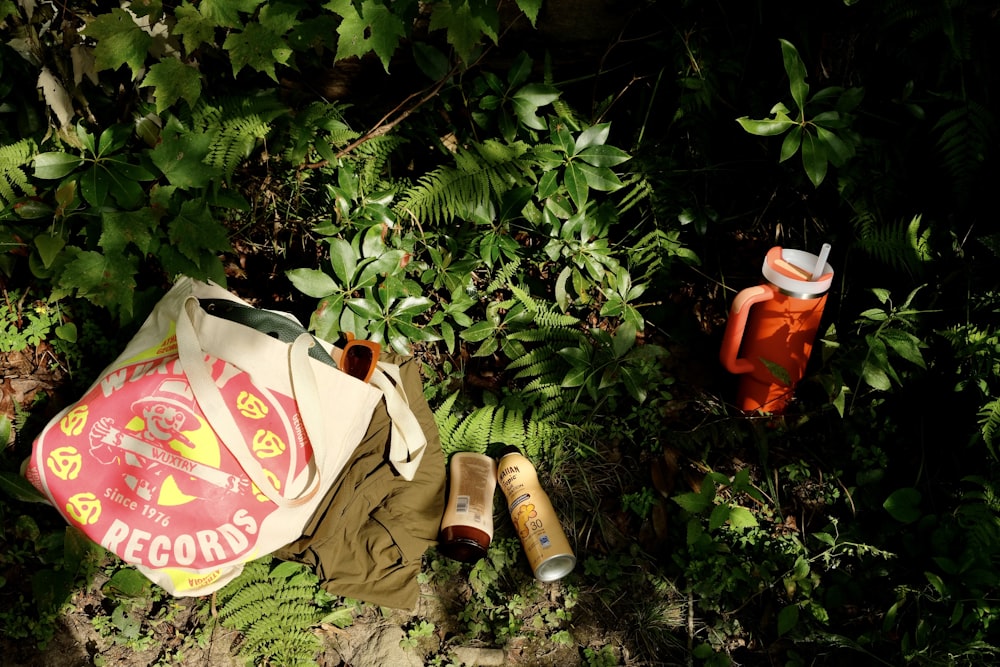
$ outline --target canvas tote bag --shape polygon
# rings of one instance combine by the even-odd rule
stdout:
[[[238,575],[246,562],[272,552],[297,538],[364,436],[376,406],[383,400],[393,421],[388,459],[402,478],[413,479],[427,440],[407,401],[395,365],[380,363],[368,384],[320,360],[325,354],[336,363],[341,350],[304,332],[289,343],[204,311],[202,301],[224,299],[248,306],[221,287],[184,277],[164,296],[118,358],[108,366],[81,399],[55,416],[36,438],[25,476],[44,494],[67,521],[176,596],[210,594]]]

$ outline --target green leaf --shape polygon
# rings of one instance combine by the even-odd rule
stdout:
[[[195,6],[185,2],[176,7],[174,11],[174,16],[176,23],[172,30],[172,35],[181,37],[185,51],[191,53],[197,50],[203,43],[214,44],[216,27],[221,25],[211,18],[206,16]],[[201,7],[206,8],[210,6],[211,2],[202,2]]]
[[[589,146],[578,153],[576,157],[595,167],[610,167],[618,165],[632,158],[628,153],[614,146],[602,145],[596,146]]]
[[[783,140],[779,158],[779,162],[783,162],[796,154],[800,148],[802,136],[802,127],[796,124]]]
[[[135,279],[137,264],[135,256],[109,256],[93,251],[79,251],[74,259],[66,265],[59,279],[59,286],[69,290],[75,289],[80,297],[87,298],[96,305],[109,307],[127,317],[132,314],[133,294],[136,286]]]
[[[818,139],[823,145],[826,153],[832,163],[836,166],[842,166],[846,161],[852,157],[854,153],[853,149],[838,136],[834,133],[822,127],[816,126]]]
[[[777,630],[778,636],[783,636],[795,627],[799,619],[799,609],[797,605],[788,605],[779,611],[777,619]]]
[[[140,87],[153,87],[157,113],[161,113],[166,109],[172,106],[180,99],[184,99],[192,108],[200,97],[202,86],[202,74],[195,68],[186,64],[175,58],[166,58],[151,66]]]
[[[913,488],[909,487],[905,487],[896,490],[884,501],[883,506],[885,510],[896,520],[906,524],[913,523],[922,515],[919,506],[922,496],[920,492]]]
[[[414,60],[422,72],[430,79],[436,81],[443,79],[451,69],[451,64],[447,56],[438,49],[431,45],[421,42],[415,42],[412,47],[414,56]]]
[[[583,175],[588,186],[593,189],[605,192],[612,192],[622,188],[623,184],[617,175],[610,168],[604,167],[596,167],[584,162],[574,162],[569,166],[576,166]]]
[[[339,280],[341,284],[346,286],[350,285],[357,268],[357,258],[354,250],[350,243],[343,239],[339,238],[333,238],[328,241],[330,249],[330,259],[334,274]]]
[[[682,494],[673,497],[673,500],[683,509],[693,514],[699,514],[709,507],[713,505],[714,499],[702,493],[689,492]]]
[[[808,176],[813,185],[817,187],[821,184],[825,177],[828,167],[828,161],[825,146],[817,137],[808,132],[804,132],[801,147],[803,165]]]
[[[202,199],[184,201],[177,216],[168,223],[168,235],[171,242],[182,254],[194,262],[197,266],[202,267],[202,262],[214,252],[225,252],[231,249],[227,229],[211,215],[211,211]]]
[[[68,322],[55,327],[54,331],[58,338],[70,343],[76,343],[78,338],[78,332],[76,324],[72,322]]]
[[[714,507],[709,518],[709,531],[715,531],[727,522],[730,518],[732,508],[728,504],[722,503]]]
[[[921,340],[914,335],[908,332],[897,329],[884,329],[880,334],[881,339],[901,357],[922,368],[926,368],[926,364],[920,350]]]
[[[783,120],[775,119],[769,119],[755,120],[744,116],[736,119],[737,121],[748,133],[759,136],[774,136],[779,135],[798,124],[788,118]]]
[[[517,5],[529,20],[532,27],[536,27],[536,23],[542,4],[543,0],[516,0]]]
[[[137,25],[131,14],[120,8],[113,8],[110,12],[99,15],[87,25],[83,32],[86,37],[96,40],[94,52],[96,70],[117,70],[122,64],[127,64],[131,70],[133,80],[137,78],[144,65],[152,40],[152,36]]]
[[[796,48],[788,41],[780,39],[784,67],[789,78],[791,94],[800,113],[805,110],[805,101],[808,95],[809,85],[805,82],[806,68]]]
[[[479,44],[485,31],[482,23],[473,15],[468,2],[464,0],[447,0],[434,4],[430,24],[430,31],[445,30],[447,42],[452,45],[463,62],[469,64],[473,61],[476,48]]]
[[[51,180],[63,178],[84,163],[83,159],[79,156],[61,152],[47,152],[36,155],[34,159],[34,175],[38,178]]]
[[[129,244],[134,244],[139,251],[144,255],[151,251],[154,236],[154,232],[158,219],[152,208],[148,207],[132,211],[119,211],[107,210],[101,214],[102,232],[99,240],[99,244],[107,254],[123,253]]]
[[[586,202],[588,197],[589,189],[586,176],[577,163],[571,162],[566,167],[564,175],[564,184],[571,198],[576,205],[578,209],[582,209]]]
[[[286,271],[286,275],[296,289],[310,297],[322,299],[334,294],[338,289],[337,283],[327,274],[317,269],[300,268]]]
[[[589,147],[600,146],[604,145],[610,133],[610,123],[601,123],[585,129],[577,136],[573,153],[575,155]]]
[[[252,14],[264,0],[201,0],[199,7],[202,14],[217,25],[222,27],[235,28],[241,27],[246,21],[243,15]]]
[[[364,0],[360,6],[360,14],[350,0],[336,0],[326,5],[330,10],[342,16],[343,20],[337,30],[339,36],[336,59],[340,59],[364,55],[373,50],[381,61],[384,69],[388,71],[391,58],[402,38],[406,36],[406,27],[402,20],[382,3],[371,0]]]
[[[224,41],[223,48],[228,52],[234,77],[246,67],[262,73],[277,82],[276,64],[287,64],[293,52],[282,36],[261,23],[252,22],[247,24],[243,30],[231,32]]]
[[[18,501],[47,504],[49,503],[49,499],[31,484],[23,477],[14,473],[0,471],[0,489],[10,497]],[[8,439],[3,441],[0,445],[5,445],[9,440],[9,434]]]
[[[103,585],[102,590],[105,594],[118,599],[138,599],[145,598],[151,593],[151,582],[145,575],[133,568],[124,568],[116,571],[107,582]]]
[[[758,521],[748,509],[740,506],[734,506],[730,508],[729,519],[732,526],[736,528],[750,528],[758,526]]]
[[[34,242],[37,249],[44,268],[50,268],[52,264],[66,245],[66,241],[61,235],[51,234],[39,234],[34,238]]]
[[[210,134],[190,131],[180,125],[179,121],[171,118],[161,134],[161,142],[149,153],[152,160],[172,185],[182,188],[191,188],[206,187],[212,179],[218,175],[219,171],[204,163],[203,158],[207,157],[213,140]]]

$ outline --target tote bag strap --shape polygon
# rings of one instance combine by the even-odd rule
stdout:
[[[268,478],[260,462],[255,458],[205,363],[205,356],[190,311],[199,307],[195,297],[187,297],[177,314],[176,333],[179,357],[193,394],[210,425],[226,448],[236,459],[250,479],[266,497],[280,507],[298,507],[312,500],[320,486],[320,476],[314,460],[309,461],[304,472],[298,478],[292,479],[298,466],[298,447],[290,447],[289,479],[285,481],[285,493],[279,492]],[[309,367],[308,354],[311,336],[298,338],[289,349],[290,358],[285,362],[293,378],[293,386],[299,386],[295,394],[318,396],[319,392],[315,378]],[[307,433],[322,434],[322,410],[311,406],[302,416]],[[304,357],[293,365],[292,360]]]
[[[425,450],[427,442],[426,435],[411,408],[405,395],[398,365],[379,363],[369,381],[383,392],[391,424],[389,460],[395,470],[405,479],[410,481],[414,478]]]

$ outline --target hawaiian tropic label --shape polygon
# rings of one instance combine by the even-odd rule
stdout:
[[[112,369],[79,402],[39,437],[28,473],[29,481],[48,494],[68,521],[127,562],[157,569],[210,570],[253,555],[263,521],[278,508],[248,477],[238,462],[216,435],[199,408],[169,339],[150,353],[167,355],[143,359]],[[206,356],[205,362],[254,459],[259,462],[275,491],[303,470],[312,454],[292,398],[252,384],[248,374],[221,360]],[[296,448],[297,470],[290,471],[292,448]]]

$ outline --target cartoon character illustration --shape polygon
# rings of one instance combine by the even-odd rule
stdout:
[[[189,385],[179,380],[164,380],[152,396],[140,398],[131,405],[132,419],[120,429],[113,418],[104,417],[93,424],[89,433],[90,455],[103,464],[117,464],[122,467],[124,483],[140,498],[158,505],[180,505],[198,498],[221,498],[230,493],[245,494],[250,488],[250,481],[244,477],[229,474],[219,469],[221,460],[219,443],[214,433],[192,408],[194,401]]]
[[[520,505],[512,518],[520,538],[526,538],[530,532],[528,525],[529,520],[537,516],[534,503],[526,503]]]

